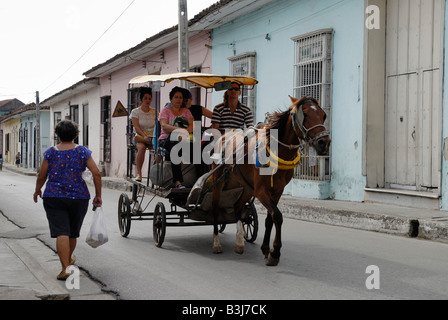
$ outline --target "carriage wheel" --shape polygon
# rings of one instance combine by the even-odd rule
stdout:
[[[166,229],[166,212],[165,207],[163,203],[158,203],[155,208],[155,210],[153,220],[153,236],[155,245],[160,248],[162,245],[165,237]]]
[[[258,217],[256,209],[254,204],[252,202],[251,204],[247,204],[246,207],[252,212],[242,221],[245,232],[245,240],[250,243],[256,242],[255,241],[257,237],[259,224],[258,221]]]
[[[129,234],[131,226],[131,214],[130,201],[127,195],[127,194],[124,193],[120,195],[118,207],[118,221],[120,232],[123,237],[127,237]]]

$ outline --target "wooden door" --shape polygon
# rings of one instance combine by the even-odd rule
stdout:
[[[385,172],[386,186],[394,188],[402,188],[423,191],[437,189],[440,183],[441,157],[442,64],[444,19],[444,0],[387,0],[386,60],[386,97],[385,128],[386,132],[385,143]]]

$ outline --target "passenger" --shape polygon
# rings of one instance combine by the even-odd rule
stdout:
[[[192,105],[193,98],[191,93],[188,89],[184,89],[184,101],[185,105],[193,115],[194,121],[200,121],[202,124],[203,116],[212,120],[213,112],[205,107],[198,105]]]
[[[220,130],[223,134],[225,130],[232,129],[244,129],[245,125],[247,127],[253,126],[254,122],[253,114],[251,110],[246,106],[240,103],[239,98],[241,91],[239,83],[232,83],[232,88],[226,91],[224,95],[224,102],[221,104],[216,106],[213,112],[212,121],[212,129]]]
[[[174,87],[170,93],[170,97],[171,107],[165,107],[161,112],[159,116],[159,121],[161,125],[161,134],[159,139],[161,147],[165,148],[167,152],[165,156],[167,162],[171,160],[170,155],[171,149],[182,139],[187,138],[180,135],[178,137],[175,141],[172,141],[172,134],[175,129],[183,128],[187,130],[190,135],[193,131],[193,125],[194,119],[192,114],[184,105],[184,89],[179,87]],[[181,189],[186,188],[181,184],[184,182],[180,163],[178,165],[171,163],[174,187]]]
[[[136,181],[141,182],[142,180],[142,169],[145,158],[146,149],[148,146],[152,146],[153,135],[156,120],[155,109],[151,108],[152,96],[152,88],[142,87],[140,90],[140,94],[141,106],[131,111],[131,117],[134,129],[135,136],[134,140],[137,148],[137,159],[136,157],[137,172]]]
[[[193,101],[191,92],[187,89],[184,89],[184,102],[185,106],[189,109],[193,116],[195,122],[201,122],[202,125],[203,116],[212,120],[213,112],[205,107],[198,105],[192,105],[192,101]],[[209,167],[203,162],[202,155],[203,150],[206,145],[206,141],[201,141],[201,163],[194,163],[197,178],[201,177],[204,174],[209,171]],[[201,138],[202,136],[202,132],[208,128],[201,126]],[[193,164],[193,153],[191,153],[191,161]]]

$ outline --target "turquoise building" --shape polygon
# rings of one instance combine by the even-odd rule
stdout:
[[[303,1],[279,0],[213,30],[213,73],[221,74],[242,72],[255,77],[260,81],[253,93],[253,102],[248,102],[253,108],[258,123],[264,121],[266,113],[278,110],[286,110],[290,105],[289,95],[294,96],[312,95],[318,99],[328,116],[327,124],[332,134],[332,151],[329,159],[311,159],[297,170],[296,177],[286,189],[287,193],[297,197],[328,199],[327,198],[362,201],[364,197],[365,177],[362,173],[363,113],[362,95],[363,91],[364,5],[363,1],[339,1],[335,0]],[[221,93],[214,95],[214,101],[219,100]]]
[[[448,197],[443,194],[448,185],[448,127],[446,83],[446,57],[444,49],[447,39],[445,31],[447,11],[446,0],[364,0],[287,0],[265,1],[265,5],[254,10],[244,11],[229,22],[212,29],[212,49],[213,73],[243,74],[256,77],[260,82],[254,90],[245,92],[243,101],[253,109],[258,122],[264,121],[266,113],[288,108],[290,101],[287,95],[296,96],[311,95],[317,98],[328,115],[327,126],[331,133],[332,142],[331,155],[327,158],[316,158],[312,151],[304,153],[304,160],[296,172],[294,180],[286,187],[286,193],[297,197],[387,203],[418,207],[448,210]],[[213,102],[222,102],[222,93],[214,93]]]

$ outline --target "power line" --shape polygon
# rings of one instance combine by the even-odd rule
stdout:
[[[44,92],[47,90],[52,86],[60,79],[70,70],[91,50],[104,36],[116,23],[132,5],[136,0],[132,0],[131,2],[121,13],[114,21],[101,35],[98,39],[94,41],[94,42],[77,60],[54,81],[41,92]]]

